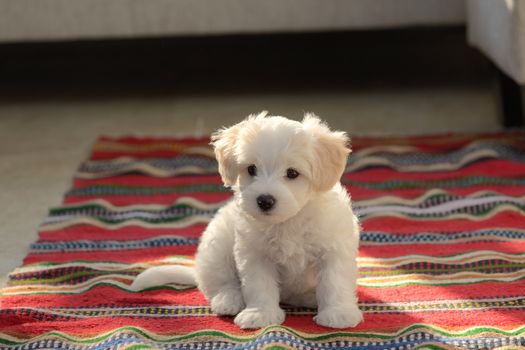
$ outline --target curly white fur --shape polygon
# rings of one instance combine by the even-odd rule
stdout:
[[[362,320],[362,314],[357,305],[356,287],[357,271],[356,261],[359,239],[359,223],[352,210],[350,197],[339,181],[344,170],[349,149],[347,136],[341,132],[333,132],[314,115],[307,114],[302,123],[279,117],[270,117],[264,112],[229,128],[219,130],[212,138],[223,182],[234,190],[234,199],[219,211],[203,234],[196,256],[195,270],[181,267],[163,267],[150,269],[139,275],[131,287],[137,290],[169,282],[196,284],[210,302],[213,312],[224,315],[236,315],[234,322],[242,328],[257,328],[282,323],[286,316],[279,303],[319,308],[314,320],[320,325],[337,328],[353,327]],[[269,211],[262,211],[256,200],[261,195],[272,195],[275,199],[275,206]],[[295,169],[300,175],[293,179],[287,177],[287,169]],[[249,174],[247,167],[255,164],[256,174]]]

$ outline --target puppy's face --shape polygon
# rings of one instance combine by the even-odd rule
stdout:
[[[262,113],[257,116],[253,116],[230,128],[221,130],[212,137],[219,166],[219,171],[225,184],[232,187],[235,193],[235,199],[242,210],[258,220],[271,224],[283,222],[296,215],[315,194],[331,189],[339,179],[344,169],[349,151],[345,146],[348,140],[345,134],[340,132],[332,132],[313,115],[307,115],[302,123],[281,117],[266,117],[266,113]]]

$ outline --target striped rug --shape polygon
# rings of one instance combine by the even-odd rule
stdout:
[[[352,153],[342,180],[351,193],[363,227],[360,250],[358,291],[360,306],[364,313],[364,322],[354,329],[334,330],[316,325],[312,320],[315,310],[302,308],[286,308],[287,318],[284,324],[253,331],[241,331],[230,317],[218,317],[212,313],[207,302],[198,290],[175,285],[163,286],[138,293],[128,289],[133,277],[148,267],[165,264],[191,265],[199,236],[215,212],[232,194],[221,185],[208,139],[133,138],[100,138],[94,146],[90,159],[81,164],[62,205],[51,210],[39,229],[39,240],[33,244],[22,266],[10,274],[9,285],[0,291],[0,349],[147,349],[287,348],[318,349],[351,347],[357,349],[449,349],[453,348],[496,349],[525,347],[525,132],[495,134],[400,138],[354,138]]]

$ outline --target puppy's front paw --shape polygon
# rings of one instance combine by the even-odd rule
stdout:
[[[260,309],[262,308],[247,308],[245,309],[237,315],[234,321],[240,328],[245,329],[254,329],[264,327],[273,324],[280,324],[284,321],[285,317],[285,313],[282,309],[278,308]]]
[[[222,290],[212,298],[210,302],[212,311],[213,312],[219,315],[236,315],[245,307],[243,297],[241,291],[238,289],[226,289]]]
[[[343,328],[354,327],[362,321],[363,319],[362,313],[359,309],[357,305],[347,305],[349,306],[335,307],[330,307],[320,310],[318,314],[314,318],[315,322],[320,325],[333,328]]]

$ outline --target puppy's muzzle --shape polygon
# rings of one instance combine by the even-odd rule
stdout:
[[[261,195],[257,197],[257,203],[259,207],[263,212],[267,212],[271,210],[274,206],[276,202],[276,200],[273,196],[269,195]]]

